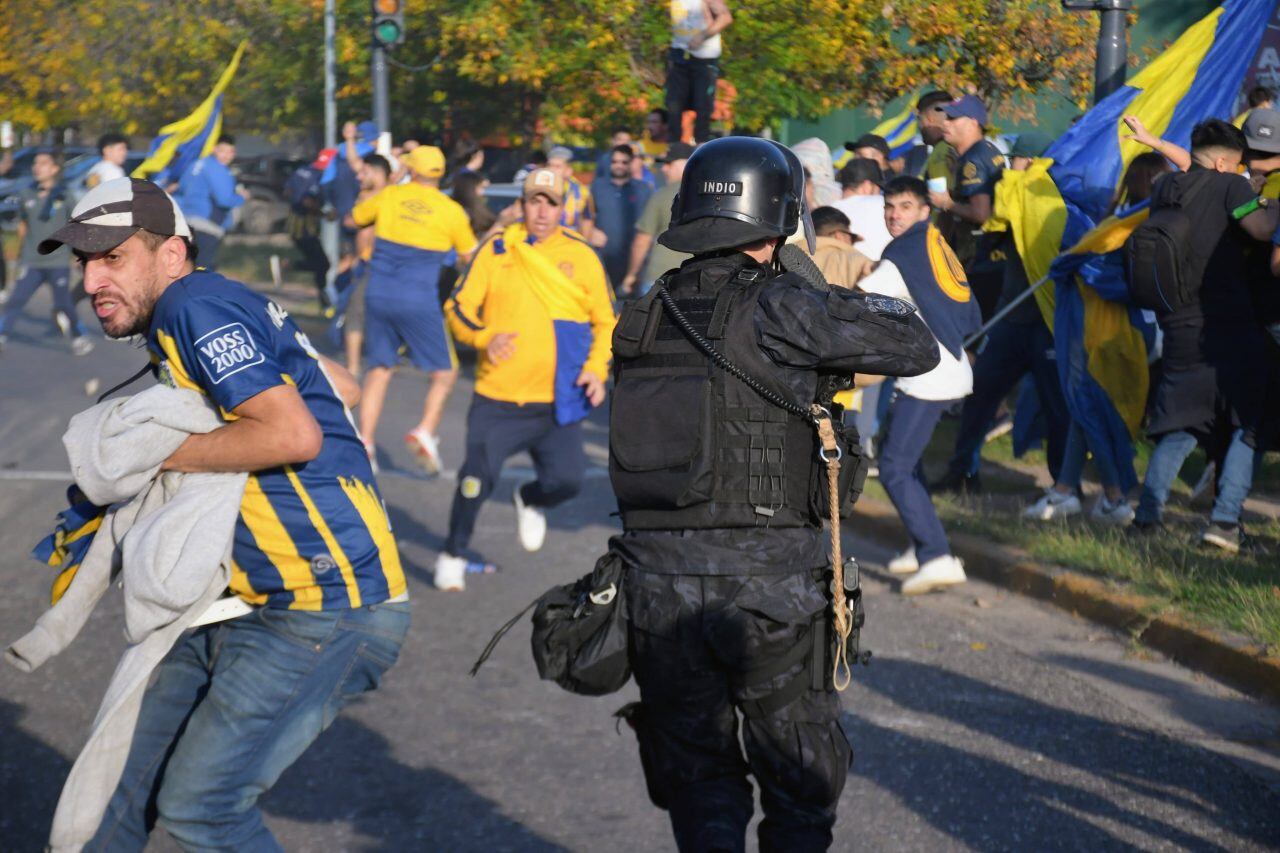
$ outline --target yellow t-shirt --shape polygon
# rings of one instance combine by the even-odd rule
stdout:
[[[452,248],[463,255],[475,248],[476,240],[465,210],[437,188],[412,182],[388,186],[373,196],[358,203],[352,210],[352,220],[360,227],[374,225],[376,238],[401,245],[428,251],[443,252]]]

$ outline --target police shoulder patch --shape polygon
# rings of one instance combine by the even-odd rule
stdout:
[[[866,307],[874,313],[882,316],[905,317],[915,312],[914,306],[904,300],[893,297],[876,294],[868,294],[865,298]]]

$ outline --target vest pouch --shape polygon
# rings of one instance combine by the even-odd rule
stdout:
[[[840,497],[839,515],[842,519],[851,517],[856,502],[864,488],[868,466],[863,458],[860,438],[855,427],[845,425],[839,417],[833,417],[832,424],[837,443],[841,451],[840,466],[838,478],[838,493]],[[826,464],[820,461],[818,453],[821,445],[815,434],[813,454],[819,461],[812,468],[810,499],[811,510],[819,518],[825,520],[830,518],[828,472]]]
[[[705,369],[695,373],[666,375],[623,369],[614,395],[610,415],[610,470],[612,483],[620,507],[679,508],[709,500],[712,491],[714,450],[711,446],[714,430],[710,429],[712,388]]]

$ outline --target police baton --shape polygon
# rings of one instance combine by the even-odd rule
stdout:
[[[1030,286],[989,319],[981,328],[963,341],[962,347],[967,349],[984,336],[993,327],[1023,302],[1032,296],[1043,285],[1052,280],[1051,275],[1047,274],[1034,284]]]

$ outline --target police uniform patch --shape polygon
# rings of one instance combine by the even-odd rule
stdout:
[[[963,167],[963,177],[966,179],[972,179],[977,177],[977,165],[973,162],[966,162]]]
[[[481,491],[481,481],[477,478],[473,476],[468,476],[463,478],[459,485],[459,489],[462,496],[467,499],[474,499],[478,497]]]
[[[195,340],[195,348],[202,368],[211,383],[216,386],[228,377],[250,367],[265,362],[265,356],[258,348],[250,333],[243,323],[235,322],[216,328]]]
[[[865,303],[868,309],[874,313],[882,316],[905,317],[913,313],[915,309],[910,303],[897,298],[876,294],[868,294],[865,298]]]

